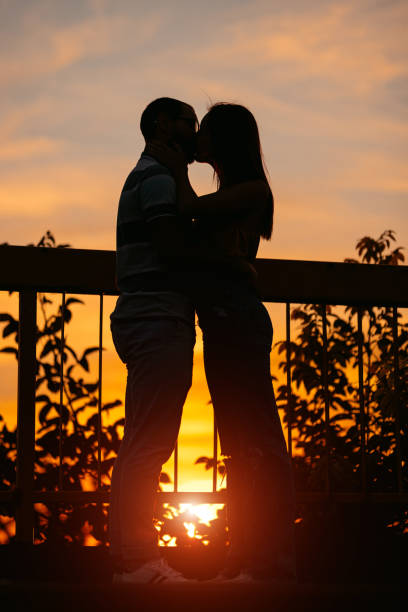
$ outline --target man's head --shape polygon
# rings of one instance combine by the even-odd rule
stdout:
[[[198,130],[198,121],[194,109],[186,103],[172,98],[163,97],[153,101],[146,107],[141,116],[140,127],[146,142],[155,139],[170,145],[174,143],[180,145],[189,163],[193,161],[196,144],[196,134]]]

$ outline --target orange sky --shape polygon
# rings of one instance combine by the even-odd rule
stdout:
[[[257,118],[276,203],[273,241],[260,244],[260,257],[338,261],[354,255],[356,239],[368,234],[376,237],[387,228],[397,230],[398,245],[408,245],[407,189],[407,53],[406,30],[408,7],[406,2],[299,0],[209,1],[200,5],[186,1],[74,0],[67,2],[30,1],[19,3],[8,0],[2,3],[0,73],[2,91],[0,129],[0,242],[23,245],[37,240],[50,228],[58,240],[78,248],[114,249],[116,209],[122,183],[144,146],[138,127],[140,113],[150,100],[166,94],[192,103],[201,119],[210,101],[233,101],[247,105]],[[194,458],[211,450],[211,415],[203,371],[201,341],[196,344],[194,383],[186,404],[181,439],[186,466],[180,487],[202,486],[203,467],[191,467]],[[124,397],[124,370],[111,345],[107,318],[114,301],[108,298],[105,308],[104,400]],[[1,410],[11,424],[15,418],[15,364],[9,356],[0,354]],[[71,338],[73,345],[96,343],[95,307],[91,298],[86,308],[77,307]],[[214,189],[210,168],[193,164],[190,178],[200,194]],[[283,305],[269,306],[275,328],[275,341],[284,337]],[[0,293],[0,311],[10,310],[8,295]],[[276,371],[277,353],[272,352],[272,370]]]

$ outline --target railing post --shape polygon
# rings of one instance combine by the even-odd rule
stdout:
[[[36,311],[37,293],[33,291],[21,291],[19,295],[19,325],[18,372],[17,423],[17,440],[16,483],[18,495],[16,513],[16,541],[33,544],[34,515],[33,501],[34,473],[35,423],[35,393],[36,371]]]
[[[331,487],[331,468],[330,461],[331,457],[330,434],[330,404],[328,382],[328,350],[327,327],[327,304],[321,305],[322,319],[323,352],[322,366],[323,386],[325,409],[324,413],[325,415],[325,427],[326,475],[325,473],[326,479],[326,492],[329,496],[332,492]]]
[[[359,410],[361,449],[361,477],[362,491],[365,496],[367,493],[367,471],[366,448],[366,421],[365,406],[364,383],[364,377],[363,346],[364,340],[362,324],[363,310],[361,306],[359,306],[357,311],[358,323],[358,364],[359,386]]]
[[[287,404],[288,426],[288,450],[291,460],[293,459],[292,438],[293,410],[292,399],[291,367],[291,344],[290,321],[290,302],[286,302],[286,356],[287,378]]]

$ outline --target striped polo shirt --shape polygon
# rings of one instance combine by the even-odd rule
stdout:
[[[114,311],[111,316],[115,318],[169,317],[182,319],[194,325],[194,311],[190,298],[174,290],[171,284],[166,263],[160,257],[151,239],[149,224],[160,217],[173,217],[177,215],[175,182],[168,169],[153,158],[143,153],[137,164],[127,177],[120,196],[117,218],[116,253],[116,274],[118,287],[121,292]]]

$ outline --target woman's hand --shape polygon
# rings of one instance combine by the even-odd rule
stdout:
[[[162,164],[166,166],[171,172],[175,176],[181,173],[185,173],[187,168],[187,163],[186,158],[180,146],[175,143],[173,148],[159,141],[150,141],[145,148],[145,152],[153,157]]]

